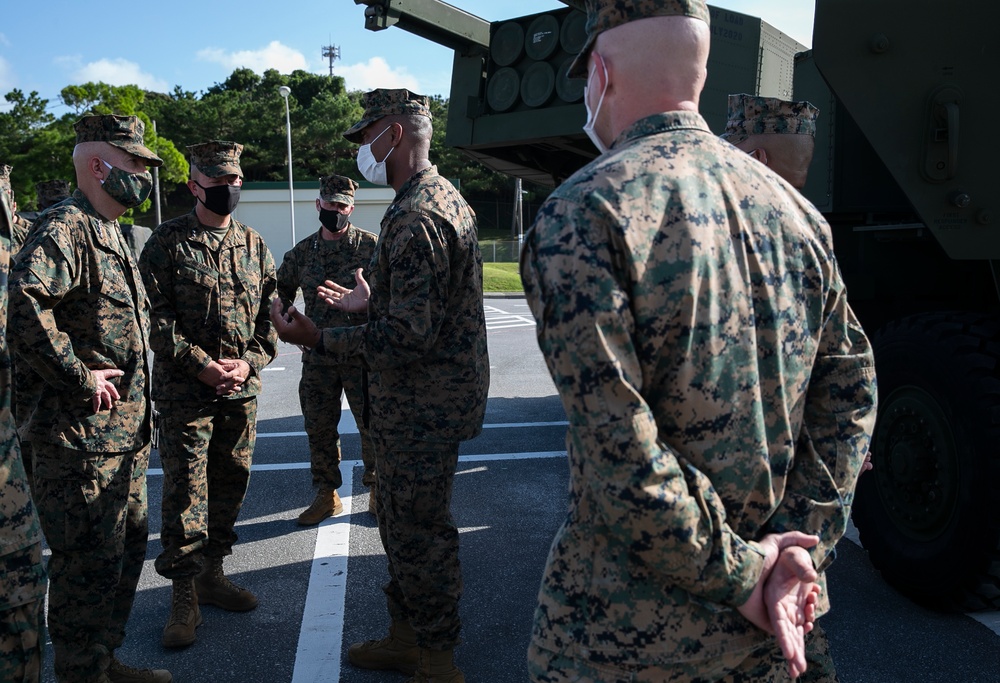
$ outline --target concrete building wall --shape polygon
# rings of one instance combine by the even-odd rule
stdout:
[[[287,183],[245,183],[242,188],[240,201],[234,213],[239,221],[253,228],[260,233],[271,251],[277,266],[281,263],[284,254],[293,246],[289,205],[289,191]],[[394,190],[390,187],[375,186],[364,183],[355,193],[355,208],[351,218],[352,223],[362,229],[378,234],[382,217],[395,196]],[[314,202],[319,197],[319,185],[317,181],[294,183],[295,227],[295,240],[300,241],[319,229],[318,214]]]

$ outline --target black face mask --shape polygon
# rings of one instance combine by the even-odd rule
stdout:
[[[335,233],[339,232],[345,228],[349,221],[349,215],[330,210],[325,209],[321,207],[319,213],[319,218],[322,225],[331,232]]]
[[[205,187],[195,181],[196,184],[203,189],[205,193],[205,197],[204,201],[199,199],[208,210],[218,215],[224,216],[231,214],[236,207],[240,198],[241,186],[231,185],[224,185]]]

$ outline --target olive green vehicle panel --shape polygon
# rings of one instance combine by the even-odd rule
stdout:
[[[995,84],[995,68],[1000,61],[995,34],[1000,22],[1000,3],[971,0],[954,0],[945,4],[924,0],[817,0],[813,41],[814,62],[843,109],[852,118],[921,219],[951,259],[1000,259],[1000,226],[995,159],[1000,151],[994,118],[1000,109],[1000,91]],[[810,172],[819,175],[830,168],[817,156]],[[822,196],[814,194],[817,185],[809,184],[806,192],[822,208]],[[796,90],[797,100],[805,94]]]

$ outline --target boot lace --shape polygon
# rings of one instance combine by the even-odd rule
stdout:
[[[182,624],[189,621],[191,612],[193,611],[194,597],[191,584],[188,581],[175,587],[172,604],[170,619],[170,624]]]

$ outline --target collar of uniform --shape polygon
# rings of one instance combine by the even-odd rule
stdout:
[[[86,196],[80,189],[76,189],[72,194],[72,198],[80,209],[89,215],[99,220],[103,221],[103,219]]]
[[[188,214],[190,230],[187,238],[188,240],[208,245],[211,241],[207,228],[211,226],[205,226],[199,221],[195,209]],[[242,225],[236,219],[231,217],[227,234],[220,243],[219,248],[230,248],[242,242],[242,239],[237,235],[242,232]]]
[[[712,134],[708,124],[698,112],[690,111],[672,111],[651,115],[639,120],[624,130],[615,141],[612,148],[617,149],[635,139],[660,133],[683,130],[696,130]]]
[[[96,210],[91,202],[81,190],[77,189],[73,193],[72,198],[79,208],[95,222],[94,229],[95,239],[97,243],[114,252],[121,252],[118,236],[120,229],[117,220],[107,220]]]
[[[350,238],[354,231],[354,226],[349,220],[344,229],[339,233],[340,237],[332,240],[324,238],[323,233],[324,228],[322,225],[316,234],[316,238],[320,241],[325,243],[340,244],[349,242]],[[332,234],[339,234],[337,233],[331,233]]]
[[[437,175],[437,169],[436,165],[432,165],[427,168],[421,170],[415,173],[401,186],[394,199],[394,203],[402,197],[406,195],[412,187],[429,175]]]

